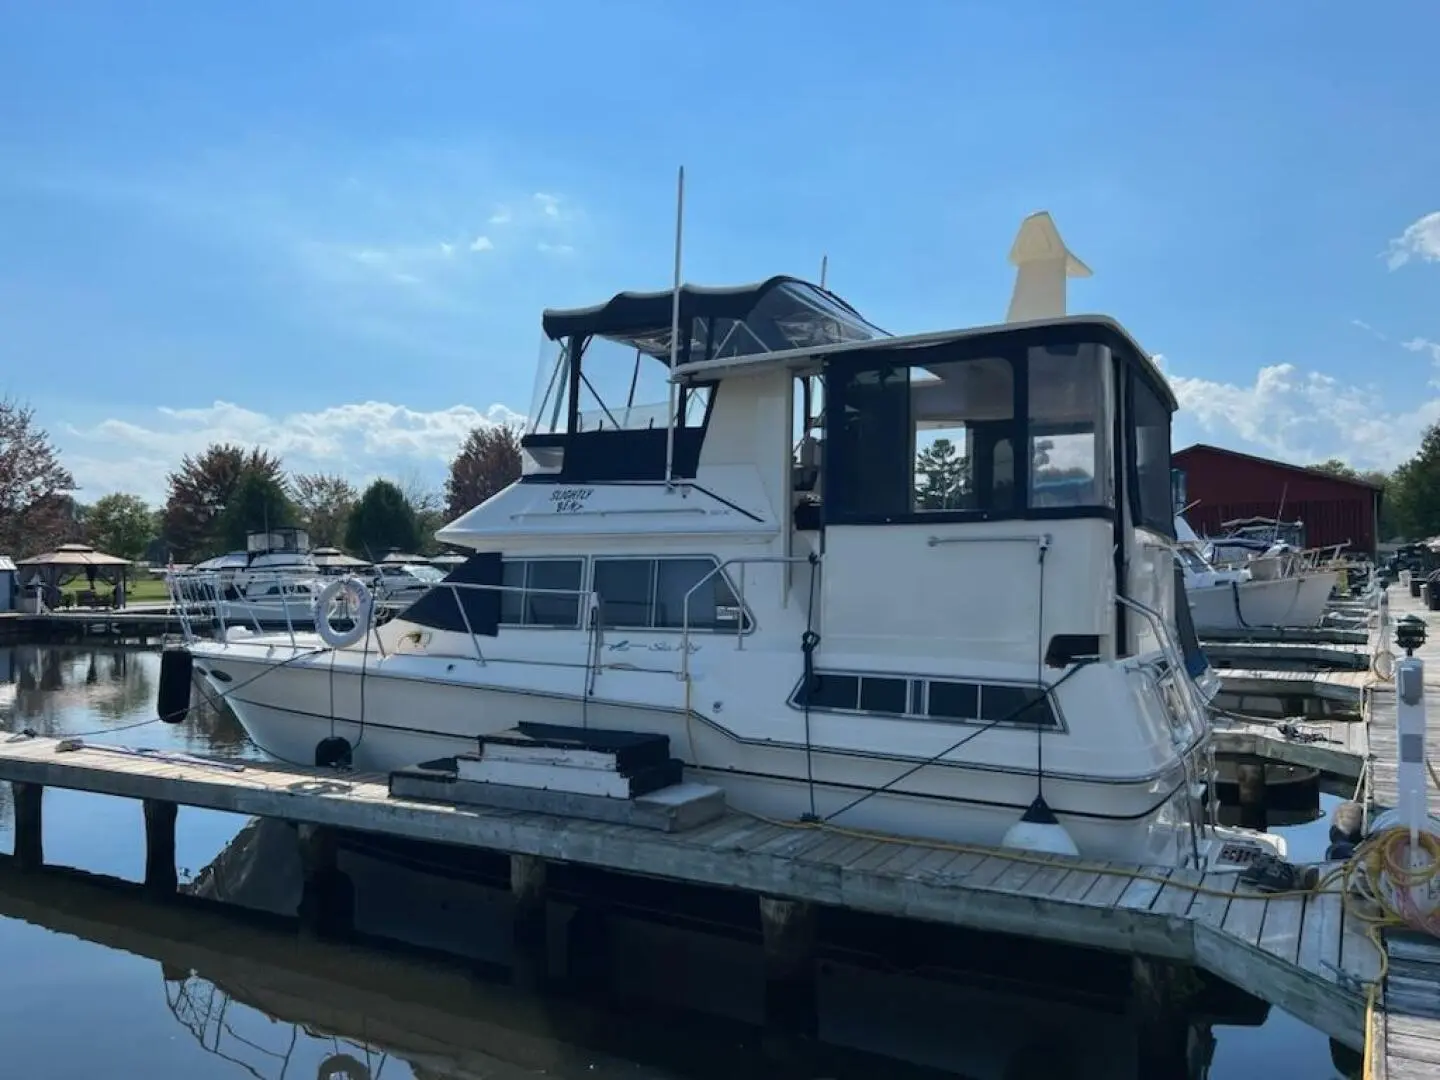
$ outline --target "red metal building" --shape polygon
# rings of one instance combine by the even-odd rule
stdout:
[[[1178,502],[1191,506],[1184,516],[1198,534],[1214,536],[1223,532],[1221,523],[1254,516],[1304,522],[1306,546],[1315,548],[1348,542],[1350,553],[1375,553],[1381,490],[1368,482],[1342,478],[1320,471],[1198,443],[1172,454]]]

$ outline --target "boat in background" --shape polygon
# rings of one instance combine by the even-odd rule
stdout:
[[[291,625],[311,626],[316,602],[327,581],[311,552],[307,530],[287,527],[248,532],[246,550],[218,556],[195,565],[187,571],[166,575],[173,603],[191,608],[209,606],[225,623],[260,628]]]
[[[1202,540],[1181,516],[1175,518],[1177,545],[1176,558],[1185,576],[1185,586],[1196,631],[1201,637],[1208,632],[1284,627],[1314,627],[1324,619],[1330,597],[1339,578],[1339,570],[1329,568],[1307,568],[1296,562],[1285,568],[1288,572],[1267,576],[1256,576],[1252,563],[1236,566],[1221,566],[1212,561],[1215,542]],[[1261,564],[1273,568],[1275,562]]]

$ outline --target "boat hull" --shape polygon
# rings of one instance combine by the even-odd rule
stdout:
[[[722,786],[731,807],[780,820],[795,820],[811,812],[842,826],[963,843],[997,845],[1039,792],[1030,734],[1006,733],[1025,740],[1023,764],[1000,765],[946,754],[936,761],[745,739],[697,713],[604,699],[370,674],[362,679],[310,654],[274,647],[264,659],[232,646],[196,646],[196,662],[212,695],[223,696],[256,745],[275,759],[313,765],[320,740],[337,736],[350,743],[354,768],[382,773],[432,759],[478,751],[477,737],[531,722],[666,734],[673,754],[685,761],[689,778]],[[1084,855],[1169,865],[1182,860],[1189,833],[1182,827],[1191,793],[1179,755],[1155,769],[1138,775],[1087,776],[1056,771],[1044,775],[1043,793]],[[952,742],[961,742],[969,731],[943,733]],[[1200,753],[1201,732],[1192,753]]]
[[[1186,588],[1197,633],[1278,627],[1313,627],[1323,619],[1329,597],[1338,579],[1335,571],[1317,571],[1291,577],[1218,584]]]

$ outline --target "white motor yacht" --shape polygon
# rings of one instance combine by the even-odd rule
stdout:
[[[1252,565],[1218,566],[1211,561],[1210,549],[1178,515],[1175,524],[1178,542],[1177,559],[1183,569],[1194,625],[1198,634],[1240,631],[1251,629],[1316,626],[1322,621],[1339,574],[1334,569],[1296,565],[1289,573],[1256,575]]]
[[[547,342],[527,431],[522,479],[440,529],[437,539],[473,554],[442,583],[384,625],[349,633],[272,634],[190,646],[207,694],[223,695],[259,747],[292,762],[330,761],[338,739],[357,768],[388,771],[476,750],[477,738],[528,723],[667,736],[688,778],[720,786],[730,806],[785,820],[810,815],[844,826],[994,845],[1042,803],[1087,857],[1220,867],[1217,833],[1201,819],[1197,801],[1211,768],[1208,714],[1192,677],[1205,670],[1175,561],[1169,454],[1174,395],[1146,352],[1114,318],[1064,315],[1066,277],[1087,274],[1043,212],[1026,219],[1010,257],[1019,268],[1007,323],[892,338],[826,289],[786,276],[743,287],[620,294],[592,308],[544,312]]]
[[[311,554],[307,531],[296,528],[279,528],[248,533],[246,551],[219,556],[193,567],[191,571],[170,575],[169,582],[173,602],[185,606],[205,605],[226,623],[259,630],[266,627],[297,626],[311,628],[316,600],[325,584],[321,571]]]

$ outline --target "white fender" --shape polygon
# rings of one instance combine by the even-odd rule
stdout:
[[[358,577],[348,576],[329,582],[316,597],[313,617],[316,632],[325,643],[333,648],[347,648],[357,643],[365,637],[369,631],[374,609],[374,601],[371,592]],[[330,624],[329,611],[331,605],[343,590],[352,594],[349,606],[351,610],[353,623],[350,629],[340,632]]]

